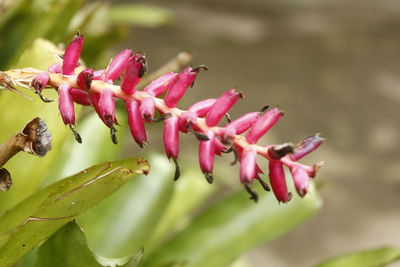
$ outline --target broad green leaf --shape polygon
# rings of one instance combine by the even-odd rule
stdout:
[[[306,197],[302,199],[296,196],[287,204],[279,205],[272,193],[260,192],[261,197],[258,203],[254,203],[248,199],[248,195],[242,189],[217,203],[198,217],[183,231],[150,255],[145,255],[144,266],[154,267],[163,265],[178,260],[186,263],[190,267],[210,266],[217,267],[227,266],[242,254],[252,248],[265,242],[279,237],[292,229],[315,213],[321,205],[321,201],[316,191],[312,189]]]
[[[108,18],[112,23],[121,24],[126,24],[142,26],[153,27],[157,27],[169,23],[172,19],[172,15],[170,10],[164,8],[153,6],[148,5],[128,4],[119,5],[110,7],[108,11]]]
[[[44,103],[32,91],[25,89],[21,89],[22,92],[32,97],[33,101],[29,100],[11,92],[0,92],[0,106],[4,108],[0,115],[0,122],[2,126],[0,133],[0,140],[1,142],[22,129],[26,123],[35,117],[40,117],[45,121],[52,135],[52,149],[42,159],[25,153],[19,153],[8,162],[5,166],[11,173],[14,184],[8,192],[1,192],[0,197],[0,213],[6,210],[34,192],[42,182],[45,176],[58,154],[59,148],[67,134],[71,137],[70,133],[63,123],[58,111],[57,101],[50,103]],[[19,63],[14,67],[34,67],[40,69],[45,69],[51,64],[57,61],[57,48],[51,43],[42,39],[37,39],[33,44],[31,48],[27,49],[21,57]],[[45,90],[44,95],[49,98],[57,100],[57,94],[52,90]]]
[[[113,266],[136,267],[143,257],[143,250],[141,250],[129,257],[118,259],[108,259],[95,254],[88,246],[84,233],[75,222],[70,222],[61,228],[46,241],[38,250],[38,254],[36,264],[33,266],[40,267],[70,267],[85,266],[90,267]]]
[[[316,266],[317,267],[371,267],[382,267],[394,262],[400,260],[400,248],[388,247],[384,247],[382,248],[369,250],[350,253],[333,258],[326,261]]]
[[[144,179],[138,179],[128,184],[118,192],[100,204],[78,218],[79,225],[84,229],[90,245],[97,252],[102,255],[109,257],[120,257],[128,255],[133,251],[141,247],[147,248],[147,241],[151,236],[164,213],[170,201],[173,191],[175,185],[173,181],[173,167],[168,161],[165,156],[152,156],[149,160],[151,166],[154,166],[150,174]]]
[[[128,181],[136,174],[147,173],[149,170],[149,166],[145,160],[137,158],[104,163],[94,166],[75,175],[57,182],[43,189],[32,195],[7,212],[0,217],[0,262],[5,266],[10,266],[15,263],[18,259],[41,242],[47,238],[58,229],[111,194],[118,189]]]

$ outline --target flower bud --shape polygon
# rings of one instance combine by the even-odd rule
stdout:
[[[308,176],[307,171],[300,166],[294,166],[296,167],[292,168],[291,169],[292,176],[296,190],[301,197],[302,197],[308,192],[309,184],[310,177]]]
[[[53,73],[61,73],[62,71],[62,64],[61,62],[57,62],[51,65],[47,68],[47,71]]]
[[[240,179],[242,183],[246,182],[251,183],[254,179],[258,177],[257,167],[256,162],[257,151],[254,149],[243,150],[241,157],[240,166]]]
[[[271,186],[274,193],[279,202],[283,202],[284,203],[288,202],[291,198],[291,193],[289,193],[287,187],[282,163],[279,161],[274,160],[270,160],[269,163],[269,177]]]
[[[38,74],[32,79],[32,80],[31,86],[37,91],[35,92],[40,92],[46,87],[50,80],[50,77],[48,73],[46,72],[42,72]]]
[[[71,94],[73,101],[77,103],[82,105],[89,106],[91,105],[91,101],[87,93],[79,89],[73,89],[75,88],[71,89]]]
[[[153,98],[151,97],[147,97],[142,100],[139,108],[142,118],[146,120],[146,121],[150,121],[154,119],[155,107],[155,102]]]
[[[178,158],[179,150],[179,137],[178,122],[178,118],[175,116],[171,116],[171,117],[165,120],[164,121],[164,126],[163,137],[164,145],[167,157],[169,158],[173,158],[177,159]]]
[[[144,88],[144,91],[153,96],[157,97],[164,93],[166,91],[170,89],[178,78],[178,74],[176,73],[170,72],[161,76],[154,80],[148,85]]]
[[[58,88],[59,100],[59,108],[64,124],[70,124],[75,125],[75,115],[74,106],[71,94],[71,87],[69,84],[63,83],[65,84],[61,84]]]
[[[199,146],[199,159],[200,167],[202,171],[205,175],[208,182],[211,183],[213,182],[213,178],[212,174],[214,165],[215,145],[215,136],[213,131],[208,131],[206,134],[209,140],[207,141],[200,141]]]
[[[296,161],[315,150],[321,145],[325,138],[321,138],[318,133],[317,135],[310,136],[306,138],[295,146],[294,152],[289,156],[292,160]]]
[[[128,100],[130,101],[126,101],[126,107],[128,114],[128,121],[131,133],[134,139],[141,148],[143,148],[145,143],[147,143],[147,137],[143,119],[140,113],[139,106],[139,102],[134,100]]]
[[[257,112],[251,112],[242,116],[237,119],[232,121],[225,126],[224,128],[234,129],[234,134],[241,134],[247,130],[252,127],[255,122],[259,117],[259,113]]]
[[[180,99],[182,98],[189,86],[193,84],[196,77],[199,71],[198,69],[193,69],[190,67],[185,68],[181,73],[180,72],[177,79],[173,85],[169,90],[164,98],[164,100],[167,106],[172,108],[176,106]]]
[[[77,33],[77,34],[67,47],[66,49],[63,57],[62,72],[64,75],[73,75],[75,69],[78,65],[78,64],[84,41],[84,36],[79,33]]]
[[[139,54],[136,55],[131,57],[128,63],[124,77],[121,84],[121,90],[127,94],[129,95],[133,94],[136,90],[135,91],[136,86],[140,81],[146,70],[146,59],[142,56]]]
[[[188,110],[189,111],[193,113],[198,117],[200,118],[206,116],[212,106],[216,101],[216,99],[207,99],[198,102],[189,107]]]
[[[113,127],[113,123],[118,124],[115,114],[115,102],[113,92],[111,89],[103,89],[99,94],[99,99],[98,106],[101,118],[105,118],[103,120],[108,127]]]
[[[240,93],[234,89],[230,89],[217,99],[215,103],[212,106],[206,118],[206,122],[208,126],[212,127],[216,126],[225,115],[228,110],[234,105],[241,96],[241,93]]]
[[[130,49],[126,49],[119,53],[116,57],[112,59],[104,73],[104,81],[111,83],[115,80],[118,79],[125,70],[128,64],[130,59],[133,55],[131,50]]]
[[[78,74],[77,79],[77,85],[83,90],[89,90],[92,82],[93,72],[93,70],[89,68],[83,70]]]
[[[255,144],[264,134],[268,132],[270,128],[272,128],[283,115],[282,111],[278,110],[278,108],[273,108],[260,117],[253,125],[249,132],[245,135],[247,140],[250,144]]]

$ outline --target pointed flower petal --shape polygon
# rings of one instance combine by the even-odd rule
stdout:
[[[257,112],[251,112],[242,116],[237,119],[232,121],[223,128],[228,129],[232,129],[234,134],[241,134],[246,131],[253,126],[253,125],[257,120],[259,117],[259,113]]]
[[[291,171],[296,190],[297,191],[299,195],[303,197],[308,191],[309,186],[310,182],[310,178],[308,175],[307,171],[300,166],[297,166],[293,168],[292,167]]]
[[[193,113],[198,117],[201,118],[207,115],[207,114],[213,105],[216,101],[216,99],[207,99],[198,102],[189,107],[188,110],[189,111]]]
[[[130,49],[126,49],[119,53],[116,57],[112,59],[107,68],[104,74],[104,81],[111,83],[115,80],[119,78],[125,70],[129,62],[129,61],[133,54],[131,50]]]
[[[136,90],[135,91],[136,86],[140,81],[145,72],[146,67],[146,59],[142,56],[139,54],[136,55],[130,58],[129,62],[127,65],[125,74],[121,84],[121,90],[125,92],[125,93],[129,95],[133,94]]]
[[[286,183],[285,176],[282,163],[279,161],[274,160],[270,160],[269,163],[269,176],[272,189],[275,195],[279,202],[283,202],[284,203],[288,202],[291,198],[291,195],[288,191]]]
[[[113,92],[111,89],[104,89],[100,92],[100,96],[98,104],[99,107],[100,117],[105,119],[104,120],[105,124],[109,127],[112,127],[112,123],[118,124],[115,114],[115,102]]]
[[[206,118],[206,121],[207,125],[211,127],[216,126],[225,115],[228,110],[236,103],[241,96],[241,93],[237,91],[234,89],[230,89],[217,99],[215,103],[212,106]]]
[[[243,152],[241,156],[240,169],[240,179],[242,183],[246,182],[251,183],[254,179],[258,177],[257,167],[256,163],[256,159],[257,153],[255,149],[250,149],[243,151]]]
[[[62,84],[58,87],[59,101],[59,108],[64,124],[70,124],[75,125],[75,115],[74,106],[71,94],[71,86],[68,84]]]
[[[319,134],[315,134],[317,135],[310,136],[306,138],[295,146],[294,152],[289,156],[292,160],[296,161],[315,150],[323,143],[324,139]]]
[[[84,41],[84,36],[78,33],[70,43],[67,47],[66,49],[63,57],[62,72],[64,75],[73,75],[75,69],[78,65],[79,60],[82,49],[82,48]]]
[[[283,112],[278,109],[279,108],[275,108],[268,111],[263,115],[255,122],[250,130],[246,135],[246,139],[250,144],[254,144],[277,123],[279,119],[283,116]]]
[[[128,121],[131,133],[134,139],[140,147],[143,147],[146,142],[147,144],[147,137],[143,119],[140,113],[139,108],[139,102],[133,100],[131,101],[127,101],[126,103],[126,107],[128,114]]]
[[[166,91],[170,89],[178,78],[178,74],[176,73],[171,72],[165,74],[154,80],[147,86],[144,89],[147,93],[153,96],[157,97],[164,93]]]
[[[208,141],[200,141],[199,146],[199,159],[200,167],[203,173],[207,175],[206,177],[210,177],[212,178],[213,169],[214,165],[215,145],[215,136],[213,131],[210,131],[206,133],[206,134],[209,139]]]
[[[178,118],[175,116],[171,116],[171,117],[165,120],[164,123],[164,127],[163,138],[165,150],[168,158],[173,158],[177,159],[179,154],[179,139],[178,122]]]

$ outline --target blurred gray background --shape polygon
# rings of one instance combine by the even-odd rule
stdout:
[[[317,178],[321,183],[321,191],[324,201],[324,207],[315,217],[287,235],[247,254],[244,259],[253,267],[272,266],[277,267],[300,266],[310,266],[332,256],[354,250],[390,245],[400,246],[400,150],[399,141],[400,83],[400,1],[390,0],[328,0],[324,1],[310,0],[285,1],[241,0],[156,1],[150,0],[141,3],[153,4],[171,9],[175,17],[171,24],[160,29],[133,29],[130,39],[120,46],[147,52],[150,68],[154,70],[181,50],[192,50],[196,56],[194,64],[206,64],[210,70],[200,74],[194,88],[189,91],[182,102],[182,106],[189,106],[193,101],[220,95],[223,91],[235,86],[245,92],[245,100],[239,102],[230,115],[234,117],[249,111],[253,111],[266,104],[277,106],[286,111],[286,117],[265,137],[264,143],[297,142],[309,135],[319,132],[327,139],[321,148],[306,159],[306,164],[321,160],[327,161]],[[185,139],[193,145],[182,146],[182,157],[195,160],[197,152],[191,139]],[[160,132],[151,131],[152,149],[162,147],[159,138]],[[231,183],[238,183],[237,168],[230,168]],[[217,167],[217,174],[227,169],[222,162]]]

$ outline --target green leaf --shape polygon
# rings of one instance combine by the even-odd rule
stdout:
[[[57,101],[50,103],[43,103],[33,92],[33,90],[21,89],[22,92],[32,97],[33,101],[29,100],[11,92],[0,92],[0,106],[4,108],[0,115],[0,122],[2,126],[0,133],[0,141],[3,141],[23,128],[26,123],[35,117],[40,117],[45,121],[52,135],[52,149],[42,159],[25,153],[19,153],[10,160],[5,166],[11,173],[14,185],[7,193],[0,193],[0,214],[34,192],[39,187],[52,164],[57,157],[60,146],[63,142],[66,135],[72,135],[63,124],[58,110]],[[57,61],[57,54],[58,49],[50,42],[42,39],[37,39],[30,48],[26,50],[15,67],[32,67],[40,69],[45,69],[51,64]],[[57,93],[53,90],[45,90],[44,95],[49,98],[57,100]]]
[[[355,252],[347,254],[330,259],[316,266],[317,267],[360,267],[358,266],[367,267],[381,267],[400,260],[400,248],[386,247],[377,249]]]
[[[144,179],[138,179],[128,184],[118,192],[100,204],[78,218],[79,225],[85,230],[89,243],[95,251],[102,255],[109,257],[120,257],[128,255],[133,251],[141,247],[147,248],[147,241],[151,236],[164,213],[170,201],[175,184],[173,182],[173,167],[168,161],[165,156],[152,156],[149,160],[151,166],[155,166],[149,175]]]
[[[113,266],[137,267],[143,257],[143,250],[140,250],[133,255],[132,256],[119,259],[113,259],[105,258],[95,254],[88,246],[84,233],[75,222],[70,222],[61,228],[54,234],[39,248],[37,260],[35,266],[38,267],[51,267],[55,266],[60,267],[70,267],[85,266],[90,267]]]
[[[164,25],[168,23],[172,20],[172,16],[171,12],[167,9],[159,7],[147,5],[129,4],[124,4],[111,7],[108,10],[108,18],[112,23],[121,24],[126,24],[143,26],[150,27],[156,27]]]
[[[18,259],[41,242],[47,238],[58,229],[111,194],[132,178],[135,174],[148,173],[149,167],[145,160],[137,158],[104,163],[94,166],[68,178],[64,179],[45,188],[32,195],[7,212],[0,217],[0,228],[2,232],[0,234],[0,262],[5,266],[10,266],[15,263]]]
[[[316,191],[312,189],[306,197],[302,199],[296,196],[287,204],[279,205],[272,193],[260,192],[261,197],[258,203],[254,203],[248,199],[248,195],[242,189],[217,203],[194,220],[186,229],[153,253],[146,256],[144,266],[162,266],[174,261],[186,262],[189,267],[211,266],[216,267],[227,266],[242,254],[252,248],[265,242],[279,237],[292,229],[315,213],[321,207],[321,202]]]

